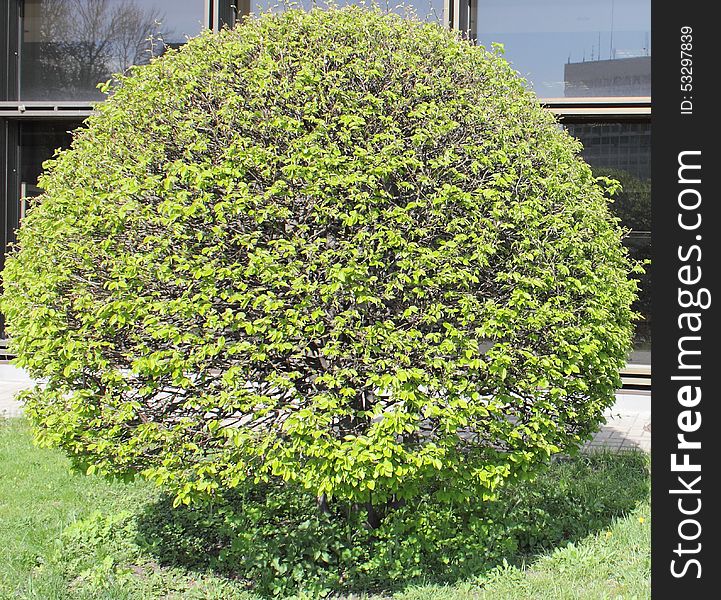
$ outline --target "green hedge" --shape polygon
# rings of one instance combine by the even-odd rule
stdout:
[[[18,363],[44,382],[25,397],[41,443],[63,447],[82,468],[123,477],[140,472],[176,493],[176,504],[209,497],[248,479],[297,481],[324,499],[338,497],[377,507],[416,495],[432,480],[438,498],[488,498],[505,479],[528,476],[552,454],[575,448],[595,429],[612,400],[631,340],[635,284],[616,220],[609,214],[604,187],[579,157],[580,144],[563,132],[496,50],[489,52],[440,27],[373,10],[352,8],[264,15],[217,34],[205,33],[105,86],[110,97],[75,135],[72,147],[49,162],[40,184],[45,191],[20,228],[18,245],[6,263],[2,304]]]

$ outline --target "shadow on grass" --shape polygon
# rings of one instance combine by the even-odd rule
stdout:
[[[431,496],[422,497],[389,515],[378,529],[370,531],[363,524],[363,516],[339,506],[332,515],[320,515],[313,499],[304,492],[279,485],[252,486],[229,494],[224,501],[208,507],[172,509],[172,498],[164,498],[148,506],[138,519],[139,545],[161,564],[208,572],[245,583],[260,596],[287,595],[303,591],[313,594],[360,591],[396,591],[414,583],[450,583],[480,575],[504,560],[514,564],[609,526],[614,518],[624,515],[650,494],[649,459],[638,451],[618,454],[602,453],[555,461],[549,470],[532,482],[520,482],[507,486],[496,501],[447,506],[433,500]]]

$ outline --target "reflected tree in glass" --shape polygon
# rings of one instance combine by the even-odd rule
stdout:
[[[21,60],[21,98],[26,99],[93,99],[102,97],[96,88],[98,83],[109,79],[113,73],[125,71],[132,64],[143,64],[149,60],[153,52],[160,53],[163,49],[162,42],[152,47],[154,37],[159,39],[171,32],[159,30],[164,15],[155,8],[130,0],[37,0],[26,3],[23,24],[23,38]]]
[[[634,260],[651,261],[651,179],[637,177],[624,169],[596,167],[592,170],[596,177],[607,177],[618,181],[623,188],[613,196],[612,212],[621,220],[622,226],[630,230],[624,242]],[[647,266],[645,274],[635,276],[639,282],[639,294],[632,308],[642,315],[642,320],[637,323],[634,342],[637,349],[650,349],[651,331],[651,271]]]
[[[594,167],[593,172],[596,177],[606,177],[619,181],[622,189],[613,196],[612,210],[615,215],[620,218],[623,226],[632,230],[640,232],[649,232],[651,228],[651,181],[646,178],[640,178],[626,170],[618,168]]]

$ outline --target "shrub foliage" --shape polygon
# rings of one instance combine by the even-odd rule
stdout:
[[[580,144],[561,130],[499,53],[477,47],[441,27],[368,9],[351,8],[265,15],[218,34],[205,34],[116,80],[108,99],[76,134],[71,148],[54,157],[40,183],[45,191],[24,222],[5,270],[3,305],[18,363],[43,382],[25,398],[41,442],[62,447],[84,468],[122,477],[139,472],[174,491],[177,503],[207,497],[250,478],[294,480],[317,494],[376,505],[416,495],[431,479],[438,498],[489,497],[503,480],[526,475],[555,452],[576,448],[598,424],[612,400],[630,342],[635,286],[617,222],[609,213],[603,190],[579,156]]]

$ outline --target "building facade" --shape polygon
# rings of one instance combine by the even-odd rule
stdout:
[[[628,0],[617,4],[610,0],[412,0],[404,2],[418,17],[463,31],[478,45],[502,44],[507,58],[564,126],[584,143],[584,157],[598,174],[620,179],[626,190],[614,205],[623,224],[632,230],[626,241],[637,258],[650,257],[650,146],[651,124],[650,71],[650,0]],[[43,162],[70,143],[73,130],[80,126],[102,96],[96,86],[132,65],[142,64],[169,47],[177,47],[204,29],[218,30],[252,12],[284,9],[283,0],[11,0],[0,0],[0,217],[0,266],[31,199],[40,193],[37,183]],[[637,309],[645,316],[637,331],[635,351],[629,359],[637,372],[650,373],[650,281],[645,277]],[[294,4],[307,9],[317,4],[312,0],[302,0]],[[340,6],[354,0],[337,0]],[[396,13],[409,9],[395,7]]]
[[[646,56],[625,58],[587,61],[566,64],[564,70],[565,96],[574,97],[599,96],[651,96],[651,56]]]

